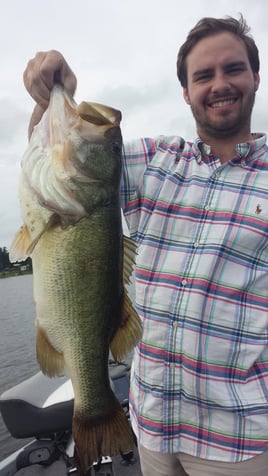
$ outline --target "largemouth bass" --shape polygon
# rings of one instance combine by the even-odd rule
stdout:
[[[108,372],[109,350],[118,361],[136,344],[141,334],[141,323],[124,288],[131,275],[136,246],[126,237],[123,244],[119,191],[122,141],[120,127],[121,115],[119,111],[99,104],[82,102],[79,107],[60,85],[56,85],[51,94],[50,104],[39,124],[35,127],[27,150],[23,157],[19,188],[19,198],[24,224],[15,237],[10,250],[10,257],[14,262],[32,256],[37,335],[36,340],[37,357],[41,370],[51,377],[67,372],[71,379],[74,391],[73,435],[75,443],[75,452],[81,474],[86,474],[88,467],[102,456],[131,451],[133,444],[132,433],[125,414],[111,389]]]

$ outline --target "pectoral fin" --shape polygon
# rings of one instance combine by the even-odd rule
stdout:
[[[115,360],[122,360],[132,349],[137,343],[141,337],[142,331],[141,321],[139,316],[133,306],[126,289],[125,288],[124,292],[121,310],[121,320],[120,326],[112,340],[110,345],[110,349]],[[131,275],[135,264],[136,246],[134,242],[129,238],[124,236],[124,253],[123,276],[124,287],[129,284]]]
[[[24,261],[27,257],[31,256],[32,253],[38,241],[45,231],[54,226],[57,221],[57,218],[55,214],[52,214],[49,219],[47,223],[46,222],[40,232],[33,237],[28,228],[25,224],[18,230],[11,244],[9,252],[9,258],[11,262]]]
[[[122,309],[121,322],[120,326],[110,344],[110,349],[112,353],[115,360],[120,361],[128,354],[137,343],[141,337],[142,331],[141,321],[139,316],[133,306],[125,290]]]
[[[36,344],[36,348],[37,360],[39,364],[40,368],[44,374],[50,377],[61,375],[64,373],[65,365],[63,353],[56,351],[49,341],[45,332],[39,325],[37,319],[36,324],[37,329]]]
[[[128,237],[124,236],[123,239],[123,279],[124,285],[130,284],[130,280],[135,264],[136,251],[137,247],[134,241]]]
[[[10,262],[23,261],[28,257],[27,250],[29,246],[31,238],[30,235],[27,225],[23,225],[16,233],[9,250],[9,256]]]

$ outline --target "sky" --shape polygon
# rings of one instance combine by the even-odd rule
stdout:
[[[27,63],[39,51],[58,50],[63,54],[77,76],[78,84],[75,98],[78,103],[84,100],[100,102],[122,110],[122,132],[125,141],[137,137],[177,134],[189,140],[195,138],[195,127],[190,110],[182,98],[182,91],[176,76],[176,58],[179,47],[184,42],[189,31],[199,19],[205,16],[223,17],[229,15],[237,17],[241,11],[251,28],[251,32],[259,49],[261,65],[261,83],[256,99],[252,123],[252,131],[267,132],[268,98],[268,54],[267,29],[268,3],[264,0],[188,0],[184,2],[176,0],[13,0],[2,0],[1,5],[0,54],[1,73],[0,78],[0,247],[9,247],[15,233],[22,223],[18,199],[18,181],[21,158],[27,147],[27,129],[34,103],[24,88],[22,76]]]

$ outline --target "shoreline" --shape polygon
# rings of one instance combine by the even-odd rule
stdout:
[[[5,278],[21,276],[26,275],[32,274],[32,271],[28,270],[23,271],[19,270],[15,270],[13,271],[1,271],[0,274],[0,279],[4,279]]]

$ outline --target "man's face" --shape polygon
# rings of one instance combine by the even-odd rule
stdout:
[[[192,49],[186,59],[187,73],[187,86],[183,91],[185,100],[191,107],[197,126],[197,130],[201,138],[207,142],[212,138],[216,138],[240,136],[247,136],[250,132],[250,120],[256,92],[259,84],[259,75],[252,72],[244,43],[230,32],[222,32],[200,40]]]

